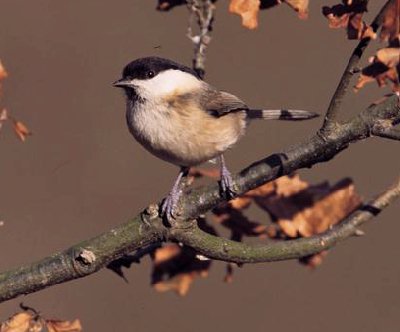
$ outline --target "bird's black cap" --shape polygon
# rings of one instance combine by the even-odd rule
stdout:
[[[170,69],[174,69],[183,71],[191,74],[200,79],[200,78],[196,72],[190,68],[170,60],[158,57],[143,57],[135,60],[126,65],[122,73],[123,79],[129,78],[130,79],[148,79],[155,76],[161,72]]]

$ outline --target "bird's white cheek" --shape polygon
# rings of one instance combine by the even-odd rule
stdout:
[[[201,81],[196,78],[192,75],[178,70],[167,70],[167,71],[160,73],[153,78],[145,80],[141,80],[135,79],[131,82],[137,87],[138,92],[144,97],[152,98],[163,97],[172,93],[186,93],[191,91],[201,86]]]
[[[145,98],[156,98],[164,95],[165,93],[165,86],[164,86],[158,82],[154,82],[153,80],[136,80],[136,79],[131,82],[134,84],[136,90],[139,95]]]

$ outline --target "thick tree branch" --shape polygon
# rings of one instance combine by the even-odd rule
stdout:
[[[42,260],[29,265],[5,272],[0,274],[0,302],[10,299],[22,294],[28,294],[56,284],[83,277],[97,271],[105,266],[112,261],[128,253],[152,243],[160,242],[164,237],[164,228],[161,223],[156,221],[148,222],[146,218],[159,209],[154,210],[150,207],[148,210],[135,218],[101,235],[94,238],[75,245],[62,252],[54,254]]]
[[[400,130],[393,127],[392,123],[388,122],[379,123],[379,122],[373,126],[371,131],[373,135],[389,139],[396,140],[400,140]]]
[[[158,214],[158,205],[151,205],[142,213],[130,221],[90,240],[85,241],[35,263],[0,274],[0,302],[25,294],[31,293],[56,284],[83,277],[97,271],[123,255],[150,244],[170,239],[180,241],[199,250],[203,254],[216,259],[226,259],[230,261],[269,261],[301,257],[325,248],[321,241],[327,241],[327,247],[330,247],[353,232],[358,224],[371,215],[359,211],[346,221],[343,228],[339,227],[334,234],[329,233],[311,238],[272,244],[249,252],[251,247],[243,247],[238,243],[216,238],[195,228],[191,221],[206,211],[214,207],[223,201],[216,184],[195,190],[183,197],[180,207],[180,216],[174,228],[169,228],[164,225]],[[394,122],[400,121],[397,96],[392,96],[380,104],[372,106],[351,121],[343,125],[335,132],[323,139],[317,134],[308,140],[293,147],[282,153],[275,154],[248,167],[235,177],[235,186],[239,194],[297,169],[311,166],[317,163],[329,160],[344,149],[351,143],[370,136],[370,130],[375,122],[384,120]],[[371,206],[382,210],[396,195],[397,191],[389,191],[385,194],[381,195]],[[228,244],[230,249],[224,254],[224,243]]]
[[[335,92],[331,100],[326,113],[323,125],[321,131],[324,135],[328,131],[334,131],[337,125],[338,125],[337,120],[339,112],[341,105],[349,86],[351,79],[353,75],[358,69],[358,65],[363,53],[369,44],[372,39],[368,37],[362,39],[358,44],[352,53],[349,59],[348,65],[346,67]],[[381,25],[383,20],[384,15],[386,10],[394,0],[388,0],[373,21],[371,27],[375,33]]]

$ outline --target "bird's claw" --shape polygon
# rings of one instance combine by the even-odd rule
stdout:
[[[222,167],[221,170],[221,179],[220,181],[221,191],[227,199],[231,199],[235,197],[236,195],[234,188],[233,180],[230,172],[226,167]]]
[[[175,219],[175,212],[181,193],[180,191],[171,191],[168,195],[164,200],[161,207],[161,216],[164,217],[169,224],[172,224]]]

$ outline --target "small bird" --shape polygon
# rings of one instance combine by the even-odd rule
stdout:
[[[161,159],[176,165],[181,168],[178,176],[169,194],[164,201],[161,207],[161,214],[171,221],[174,217],[174,210],[181,195],[180,184],[182,178],[188,174],[189,168],[218,157],[221,165],[221,191],[229,198],[235,195],[231,174],[227,168],[222,154],[237,142],[244,134],[249,121],[255,119],[280,120],[304,120],[316,117],[316,113],[299,110],[270,110],[249,108],[242,100],[232,94],[218,90],[201,79],[194,70],[170,60],[158,57],[145,57],[132,61],[123,69],[122,78],[112,84],[116,87],[123,88],[126,96],[126,119],[130,132],[139,143],[152,154]]]

